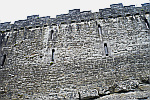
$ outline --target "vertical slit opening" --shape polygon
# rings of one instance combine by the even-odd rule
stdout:
[[[9,36],[8,35],[5,43],[6,46]]]
[[[51,30],[51,39],[53,39],[53,32],[55,31]]]
[[[52,49],[52,61],[54,61],[54,55],[55,49]]]
[[[101,36],[102,33],[101,26],[98,24],[98,31]]]
[[[147,19],[145,17],[144,20],[146,24],[147,28],[149,28],[150,30],[150,27]]]
[[[9,37],[10,36],[7,36],[7,40]]]
[[[108,50],[107,43],[104,43],[104,48],[106,56],[108,56]]]
[[[3,58],[1,66],[3,66],[5,62],[6,57],[6,53],[4,56],[3,54]]]

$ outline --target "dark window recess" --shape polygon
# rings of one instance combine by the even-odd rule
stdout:
[[[54,55],[55,49],[52,49],[52,61],[54,61]]]
[[[95,22],[96,24],[97,27],[97,21]]]
[[[144,20],[146,24],[146,26],[150,29],[149,23],[148,22],[146,18],[144,18]]]
[[[8,35],[5,43],[5,46],[8,40],[9,36]]]
[[[107,43],[104,43],[104,48],[106,56],[108,56],[108,50]]]
[[[98,31],[101,36],[102,33],[101,26],[99,24],[98,26]]]
[[[4,56],[3,54],[3,57],[1,65],[2,67],[4,65],[6,57],[6,53]]]
[[[53,35],[54,31],[52,29],[51,31],[51,39],[53,39]]]
[[[7,41],[9,37],[10,36],[7,36]]]

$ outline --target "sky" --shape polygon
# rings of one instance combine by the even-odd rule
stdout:
[[[27,16],[35,15],[39,15],[41,17],[46,16],[50,16],[51,18],[55,18],[57,14],[58,15],[63,14],[67,14],[69,10],[76,9],[80,9],[80,11],[87,11],[91,10],[93,12],[97,12],[100,10],[98,9],[110,8],[110,5],[113,4],[123,3],[124,6],[134,5],[139,7],[144,3],[149,3],[150,1],[150,0],[0,0],[0,23],[7,22],[8,22],[14,23],[14,21],[21,20],[23,20],[27,18]]]

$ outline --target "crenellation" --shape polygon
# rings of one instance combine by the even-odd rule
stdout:
[[[137,13],[136,10],[135,5],[131,5],[129,6],[124,6],[124,14],[127,15],[131,15],[129,14],[134,15]]]
[[[145,4],[141,4],[143,9],[142,10],[146,12],[149,12],[150,10],[150,3],[143,3]]]
[[[76,16],[80,14],[80,9],[72,9],[74,10],[69,10],[69,13],[68,14],[72,16]]]
[[[69,14],[56,15],[56,18],[50,18],[50,16],[43,17],[39,17],[39,15],[27,16],[27,19],[15,21],[14,24],[10,24],[10,22],[0,23],[0,65],[0,89],[0,99],[11,99],[15,98],[20,99],[43,99],[41,98],[50,99],[77,99],[92,96],[106,95],[113,94],[115,90],[116,95],[118,95],[120,91],[134,91],[132,92],[140,91],[135,85],[140,87],[139,83],[143,85],[140,78],[149,76],[149,25],[149,14],[145,12],[148,10],[140,10],[142,9],[147,9],[148,2],[140,7],[135,7],[134,5],[124,6],[120,3],[111,5],[110,8],[103,9],[99,9],[99,12],[84,11],[82,12],[78,9],[69,10]],[[7,92],[2,93],[3,89]],[[10,28],[9,32],[5,31]],[[147,93],[150,91],[143,91]],[[12,95],[8,96],[11,92]]]
[[[12,25],[10,23],[12,22],[7,22],[3,23],[0,23],[0,32],[3,33],[6,31],[9,32],[11,29]]]
[[[100,9],[99,8],[99,12],[94,13],[90,11],[86,11],[80,12],[80,9],[77,9],[69,10],[69,13],[67,14],[56,15],[56,18],[50,18],[50,16],[43,17],[39,17],[39,15],[37,15],[27,16],[27,18],[26,20],[22,20],[16,21],[12,25],[10,23],[6,22],[7,23],[1,23],[0,28],[1,31],[12,30],[12,28],[17,29],[17,30],[20,29],[25,26],[29,28],[30,27],[42,27],[44,25],[50,25],[70,23],[79,22],[89,21],[95,19],[103,18],[107,19],[110,18],[114,18],[123,16],[140,15],[138,14],[143,15],[145,13],[149,14],[149,3],[142,4],[142,7],[135,7],[135,5],[125,6],[124,7],[122,3],[118,3],[120,4],[114,4],[110,5],[110,8]],[[6,27],[7,26],[7,29]]]

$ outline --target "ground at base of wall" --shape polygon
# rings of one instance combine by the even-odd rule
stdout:
[[[73,99],[69,98],[71,99],[65,98],[59,98],[55,97],[55,99],[50,97],[50,96],[39,93],[39,95],[32,95],[32,93],[29,97],[29,95],[24,98],[23,97],[22,99],[23,95],[18,95],[18,98],[10,98],[12,99],[11,100],[146,100],[150,100],[150,84],[144,83],[140,83],[140,85],[138,86],[139,87],[131,91],[130,90],[128,91],[117,91],[113,93],[110,93],[110,89],[106,92],[108,93],[101,94],[100,92],[99,96],[91,96],[82,98],[82,96],[80,99],[78,98],[71,98]],[[4,96],[4,94],[7,92],[1,90],[0,92],[0,96],[1,94],[0,100],[10,100],[9,96],[8,98],[8,96]]]
[[[133,91],[135,92],[131,92],[118,94],[117,93],[109,95],[96,99],[94,100],[150,100],[150,91]]]

